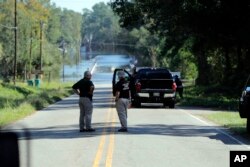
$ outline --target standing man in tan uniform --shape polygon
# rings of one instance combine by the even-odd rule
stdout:
[[[121,125],[121,128],[117,131],[122,132],[127,132],[127,111],[129,104],[130,106],[131,100],[131,95],[129,87],[129,82],[125,80],[125,75],[124,71],[119,71],[118,73],[119,81],[116,83],[115,88],[116,93],[115,96],[116,108]]]
[[[80,115],[79,124],[80,132],[93,132],[96,130],[92,128],[91,127],[91,123],[93,108],[92,100],[93,96],[94,86],[93,82],[91,80],[91,75],[90,71],[85,71],[84,74],[84,78],[80,80],[72,86],[73,89],[75,93],[79,95],[79,99]]]

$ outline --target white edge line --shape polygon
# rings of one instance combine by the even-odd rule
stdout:
[[[227,136],[238,143],[242,145],[248,149],[250,149],[250,146],[239,140],[227,133],[217,128],[214,128],[215,130]],[[179,109],[180,111],[185,113],[191,117],[201,122],[206,125],[210,126],[214,126],[212,125],[207,122],[206,122],[203,120],[193,115],[182,109]]]

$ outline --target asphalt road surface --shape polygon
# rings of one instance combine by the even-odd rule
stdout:
[[[145,105],[141,108],[131,108],[128,112],[128,133],[116,132],[120,127],[119,120],[114,105],[114,100],[111,93],[111,82],[103,82],[93,76],[94,83],[96,87],[93,100],[94,106],[92,121],[92,125],[96,132],[79,132],[79,119],[78,96],[73,95],[36,113],[6,127],[5,131],[15,131],[19,136],[19,144],[21,167],[107,167],[193,167],[229,167],[229,156],[230,150],[250,150],[250,145],[240,138],[231,134],[225,129],[203,119],[200,114],[214,111],[201,109],[185,108],[178,108],[178,105],[175,109],[163,108],[161,104]],[[104,76],[106,79],[111,77]]]

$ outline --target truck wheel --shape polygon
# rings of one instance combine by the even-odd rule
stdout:
[[[132,107],[133,106],[137,108],[140,108],[141,106],[141,102],[140,101],[135,99],[132,103]]]
[[[141,107],[141,103],[139,102],[140,101],[136,102],[136,107],[139,108]]]
[[[169,105],[169,108],[175,108],[175,101],[171,101]]]

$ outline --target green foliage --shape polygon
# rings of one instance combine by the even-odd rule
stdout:
[[[180,105],[187,105],[192,106],[207,107],[220,109],[233,110],[238,110],[238,105],[240,94],[240,93],[228,87],[223,87],[216,85],[214,86],[209,87],[201,86],[193,86],[185,87],[184,90],[184,95],[185,99],[181,100]]]
[[[7,1],[3,3],[0,3],[0,10],[1,8],[0,15],[1,17],[0,22],[1,26],[0,27],[0,42],[2,46],[2,55],[0,60],[0,64],[1,68],[0,67],[0,72],[4,78],[8,78],[7,77],[9,74],[12,66],[11,62],[13,57],[14,49],[13,44],[14,46],[14,34],[13,27],[14,23],[12,9],[13,3],[15,1],[10,0],[12,1]]]
[[[171,68],[171,71],[177,71],[181,72],[181,78],[190,79],[198,78],[197,77],[198,73],[197,70],[196,61],[194,56],[191,51],[191,47],[193,43],[192,38],[190,38],[185,41],[185,43],[179,48],[173,47],[164,54],[160,56],[163,60],[161,63],[161,65],[169,67],[170,70]]]
[[[180,99],[179,105],[184,106],[201,107],[208,108],[212,108],[215,110],[211,113],[202,113],[201,116],[206,118],[220,125],[230,129],[231,130],[236,133],[242,135],[247,138],[250,139],[250,137],[246,130],[246,119],[242,119],[239,114],[238,109],[239,98],[240,96],[238,92],[234,90],[230,90],[230,88],[227,88],[214,85],[210,87],[196,86],[185,87],[184,90],[184,99]]]
[[[137,52],[138,58],[140,61],[142,65],[152,66],[156,66],[163,65],[157,60],[159,60],[159,56],[163,46],[162,45],[165,41],[157,35],[151,34],[145,27],[141,27],[138,29],[134,29],[129,32],[130,39],[132,39],[132,40],[135,44],[134,50],[138,51]]]
[[[0,109],[0,127],[2,127],[12,122],[16,121],[29,115],[33,113],[35,109],[31,104],[26,103],[22,103],[22,104],[16,107],[11,107],[11,106]]]
[[[217,112],[210,114],[206,115],[202,115],[204,116],[208,119],[213,121],[214,122],[227,128],[229,128],[234,132],[238,134],[240,134],[249,139],[250,139],[250,136],[246,130],[246,119],[241,119],[238,112],[234,112],[222,111],[221,112],[217,111]]]
[[[194,71],[197,76],[197,84],[204,85],[219,83],[219,84],[229,86],[235,86],[235,81],[238,77],[245,78],[249,75],[249,69],[250,58],[249,53],[250,10],[249,1],[242,0],[238,1],[230,1],[226,0],[196,1],[191,0],[179,1],[161,1],[163,0],[149,1],[140,0],[130,1],[116,0],[111,3],[112,8],[120,17],[121,25],[129,29],[137,27],[139,22],[140,26],[144,26],[151,32],[155,34],[159,34],[165,38],[165,48],[162,53],[163,63],[169,66],[174,66],[174,70],[182,67],[187,70],[181,71],[185,76],[190,76],[187,71]],[[187,40],[189,40],[189,50],[185,47]],[[236,86],[239,87],[243,84],[238,82]],[[192,55],[192,59],[188,60],[189,55]],[[192,64],[190,67],[186,66],[190,63]],[[139,16],[131,19],[135,15]],[[210,74],[216,74],[211,76]]]
[[[58,8],[52,6],[51,8],[50,6],[50,12],[51,10],[48,20],[47,31],[45,32],[46,36],[46,37],[51,44],[57,44],[58,40],[61,36],[61,29],[60,16],[62,15],[62,11]]]
[[[127,30],[120,27],[119,18],[112,10],[109,6],[103,3],[99,3],[94,6],[92,11],[85,9],[83,15],[70,10],[62,9],[50,4],[47,0],[37,1],[39,0],[29,0],[25,1],[17,1],[18,6],[17,10],[18,24],[17,68],[18,78],[25,80],[34,78],[34,73],[39,70],[41,64],[46,80],[52,78],[59,78],[62,64],[78,64],[81,60],[79,51],[81,45],[85,45],[88,51],[92,51],[104,53],[113,53],[134,55],[139,59],[140,65],[157,66],[166,66],[172,70],[182,70],[183,76],[188,77],[193,77],[197,74],[193,58],[191,60],[187,54],[192,53],[186,49],[178,52],[179,48],[175,49],[176,55],[172,54],[167,54],[168,50],[173,46],[173,43],[179,40],[180,45],[184,46],[179,38],[171,38],[165,35],[157,28],[149,28],[153,25],[157,25],[154,19],[146,18],[142,14],[146,11],[135,8],[132,2],[127,4],[131,6],[125,10],[131,14],[126,24],[129,26],[130,21],[136,24],[136,28],[131,27]],[[0,60],[1,70],[1,75],[8,81],[13,74],[14,44],[14,32],[10,29],[1,26],[0,42],[3,48]],[[1,4],[0,21],[0,25],[13,25],[13,1],[5,1]],[[62,53],[63,46],[66,51],[64,55]],[[158,2],[156,2],[155,8],[159,6]],[[137,5],[144,5],[141,2]],[[170,43],[170,38],[174,42]],[[166,48],[166,43],[170,46]],[[146,8],[149,7],[147,2]],[[62,44],[64,40],[65,44]]]
[[[25,1],[17,1],[17,43],[17,70],[18,78],[27,79],[32,79],[35,72],[40,69],[41,64],[45,77],[50,76],[54,78],[59,78],[60,73],[59,73],[63,63],[71,64],[80,62],[79,52],[81,41],[81,14],[72,11],[64,10],[64,11],[50,4],[49,0],[27,0]],[[0,54],[0,66],[2,67],[0,70],[0,75],[7,81],[13,76],[13,66],[15,49],[14,27],[14,0],[0,2],[1,11],[0,12],[0,41],[2,48]],[[67,41],[66,51],[68,51],[63,61],[62,58],[62,52],[58,49],[63,38]]]
[[[119,36],[118,35],[121,31],[120,27],[118,23],[118,18],[113,12],[109,6],[104,4],[105,3],[99,3],[93,6],[93,10],[92,12],[87,10],[84,12],[82,20],[82,38],[84,43],[87,47],[88,51],[94,50],[98,51],[99,50],[105,51],[106,50],[114,51],[114,45],[118,40]]]
[[[73,93],[70,87],[71,84],[45,83],[42,84],[41,88],[31,87],[23,83],[19,83],[17,84],[19,85],[15,86],[8,84],[1,84],[0,87],[1,94],[0,97],[0,127],[14,121],[24,117],[34,112],[43,108],[48,106],[48,105],[56,102],[57,101],[62,99],[63,97],[68,96]]]

